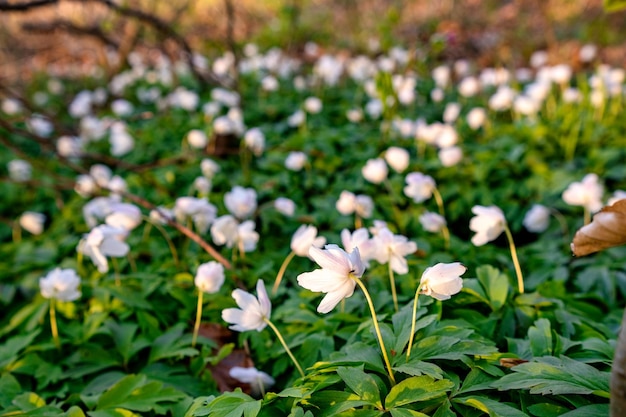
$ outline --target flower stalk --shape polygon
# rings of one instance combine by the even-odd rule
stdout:
[[[194,327],[192,341],[192,347],[195,347],[197,340],[201,319],[202,313],[203,295],[203,291],[199,289],[198,301],[197,305],[195,322]]]
[[[395,280],[394,273],[393,271],[391,262],[388,262],[388,267],[390,283],[391,292],[394,305],[395,312],[398,312],[399,310]]]
[[[276,295],[277,291],[279,287],[283,277],[289,264],[295,256],[297,254],[293,251],[291,251],[287,256],[283,262],[275,279],[275,281],[272,290],[272,295]]]
[[[56,300],[53,298],[51,298],[49,304],[50,323],[51,327],[51,331],[55,345],[60,351],[61,347],[58,331],[56,316],[56,310],[55,306]]]
[[[524,293],[524,282],[522,273],[517,255],[516,248],[514,243],[512,234],[509,228],[507,223],[505,221],[504,226],[504,230],[508,240],[516,274],[518,283],[518,289],[521,295]]]
[[[410,357],[411,353],[412,346],[414,341],[414,335],[415,331],[416,323],[417,310],[419,309],[419,296],[422,286],[421,282],[416,291],[414,299],[413,306],[411,324],[411,329],[410,336],[407,349],[406,360],[408,361]]]
[[[376,314],[371,297],[367,289],[363,283],[359,278],[355,277],[353,278],[357,284],[363,292],[368,304],[371,313],[374,326],[377,337],[379,342],[383,357],[391,382],[395,385],[396,382],[386,349],[382,336]]]
[[[304,377],[305,375],[303,370],[299,363],[289,348],[277,327],[267,318],[264,318],[265,323],[273,330],[286,352],[296,367],[301,376]]]

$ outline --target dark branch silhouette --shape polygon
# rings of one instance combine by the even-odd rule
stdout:
[[[36,8],[56,4],[59,0],[33,0],[33,1],[22,3],[8,3],[0,2],[0,11],[13,12],[26,12]]]
[[[76,25],[72,22],[64,19],[58,19],[47,22],[29,22],[22,24],[21,29],[32,32],[49,33],[59,30],[67,32],[71,34],[86,36],[96,39],[103,43],[104,45],[113,47],[118,50],[119,46],[119,42],[111,38],[97,26],[93,26],[85,27]]]

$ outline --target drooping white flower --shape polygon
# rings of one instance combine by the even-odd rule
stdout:
[[[314,292],[322,292],[326,293],[317,309],[318,313],[329,313],[342,299],[350,297],[353,294],[356,283],[355,278],[359,278],[363,275],[365,267],[360,257],[359,250],[355,248],[352,252],[348,253],[335,244],[327,245],[323,250],[315,247],[310,248],[309,254],[321,268],[316,270],[298,275],[297,280],[299,285]]]
[[[82,253],[90,257],[93,262],[96,266],[99,272],[104,273],[108,272],[109,268],[106,257],[124,257],[129,251],[129,246],[124,240],[128,234],[127,230],[106,225],[100,225],[92,229],[79,243],[77,250]]]
[[[562,195],[563,200],[568,204],[576,206],[582,206],[591,212],[595,212],[601,209],[603,205],[602,201],[603,187],[600,183],[597,174],[587,174],[581,182],[574,182],[569,185]]]
[[[112,206],[120,202],[116,197],[106,196],[94,198],[84,205],[82,211],[85,222],[90,228],[94,228],[98,223],[106,218],[112,211]]]
[[[446,123],[451,124],[455,122],[459,116],[461,111],[461,105],[455,102],[451,102],[446,104],[443,115],[443,121]]]
[[[27,181],[31,179],[32,173],[32,165],[27,161],[20,159],[12,159],[7,165],[8,170],[10,178],[14,181],[21,182]]]
[[[217,173],[220,171],[220,166],[214,161],[210,159],[206,158],[201,161],[201,162],[200,166],[203,177],[204,176],[208,179],[212,179],[215,175]]]
[[[8,115],[15,115],[21,112],[23,109],[22,103],[18,100],[13,98],[4,98],[6,99],[2,100],[1,108],[4,113]]]
[[[487,207],[478,205],[472,208],[472,212],[476,215],[470,219],[470,229],[476,233],[471,240],[474,245],[481,246],[489,242],[494,240],[503,232],[506,221],[504,214],[501,209],[496,206],[491,206]]]
[[[425,230],[432,233],[439,233],[446,225],[446,219],[442,216],[436,213],[430,212],[426,212],[421,214],[419,218],[420,223]]]
[[[117,202],[109,206],[110,212],[106,216],[105,223],[116,228],[122,228],[128,231],[132,230],[140,224],[142,220],[142,214],[140,209],[135,205],[127,203],[121,203]]]
[[[255,190],[251,188],[245,188],[240,186],[236,186],[229,192],[225,193],[224,198],[224,202],[226,207],[231,214],[240,219],[248,218],[254,213],[257,207],[257,195]]]
[[[201,196],[207,196],[209,193],[211,189],[212,184],[210,180],[203,176],[199,176],[194,179],[192,186],[193,189],[197,191],[200,195]]]
[[[229,328],[236,331],[241,332],[253,330],[262,331],[267,325],[267,320],[269,320],[271,315],[271,304],[263,280],[257,281],[257,297],[247,292],[240,289],[236,289],[231,293],[239,308],[227,308],[222,311],[222,319],[228,323],[233,324]]]
[[[436,184],[433,178],[420,172],[412,172],[407,175],[405,179],[407,184],[404,188],[404,193],[407,197],[412,198],[415,203],[420,203],[432,197],[433,191],[436,186]]]
[[[484,108],[477,107],[470,110],[467,115],[466,118],[468,124],[471,129],[476,130],[483,126],[487,120],[487,116],[486,111]]]
[[[285,167],[292,171],[300,171],[305,165],[307,161],[307,155],[303,152],[296,151],[294,152],[290,152],[285,161]]]
[[[125,155],[131,151],[134,147],[134,140],[132,136],[128,133],[126,124],[122,122],[115,122],[111,127],[109,141],[111,145],[111,154],[114,156],[121,156]]]
[[[306,114],[305,112],[301,110],[296,110],[292,115],[291,114],[287,120],[287,124],[291,127],[297,127],[301,126],[305,123],[306,119]]]
[[[217,208],[213,205],[203,198],[187,197],[180,197],[175,202],[174,213],[177,221],[184,223],[186,219],[191,218],[197,230],[200,234],[204,234],[215,219],[217,212]]]
[[[252,128],[247,131],[244,136],[244,142],[247,148],[250,149],[255,156],[261,156],[265,148],[265,136],[263,132],[258,128]]]
[[[467,268],[458,262],[446,264],[440,263],[426,269],[422,275],[420,282],[420,293],[430,296],[438,300],[443,300],[450,299],[452,295],[456,294],[462,289],[463,281],[460,276],[466,272]]]
[[[123,117],[131,115],[134,110],[134,106],[128,101],[124,99],[115,99],[111,104],[111,109],[113,113],[119,117]]]
[[[238,228],[239,224],[235,218],[231,215],[223,215],[216,219],[210,229],[211,236],[215,244],[220,245],[225,245],[229,248],[233,247],[236,243],[238,239]]]
[[[278,197],[274,202],[274,207],[277,211],[286,216],[290,217],[294,215],[296,207],[296,205],[294,201],[288,198],[282,197]]]
[[[71,269],[66,269],[56,268],[39,280],[40,290],[43,297],[48,299],[53,298],[57,300],[67,302],[76,300],[81,297],[81,292],[78,288],[81,280],[75,270]]]
[[[408,271],[408,265],[405,256],[414,253],[417,249],[417,243],[409,241],[407,237],[400,235],[394,235],[388,228],[382,228],[372,239],[376,247],[374,254],[375,260],[382,264],[389,263],[393,271],[399,274],[406,274]]]
[[[205,132],[199,129],[192,129],[187,133],[186,138],[189,145],[194,148],[198,149],[202,149],[206,147],[208,142],[207,136]]]
[[[355,202],[355,212],[359,217],[369,219],[372,215],[374,207],[374,203],[372,198],[366,195],[357,195]]]
[[[362,174],[365,179],[370,182],[374,184],[379,184],[386,180],[388,173],[388,169],[386,164],[384,160],[380,158],[376,158],[374,159],[369,159],[366,164],[362,169]]]
[[[308,97],[304,102],[303,107],[306,112],[310,114],[317,114],[321,112],[323,105],[321,100],[317,97]]]
[[[525,215],[523,222],[524,227],[531,232],[540,233],[546,230],[549,224],[550,209],[545,206],[538,204],[534,204],[531,208]]]
[[[291,250],[299,256],[304,257],[309,257],[309,249],[313,246],[320,248],[326,243],[326,238],[317,235],[318,229],[312,225],[301,225],[296,231],[292,237],[290,244]]]
[[[58,138],[56,145],[58,154],[63,157],[70,158],[79,157],[83,151],[83,141],[78,137],[65,135]]]
[[[44,214],[36,212],[30,211],[26,211],[21,215],[19,219],[19,223],[22,228],[26,230],[30,233],[34,235],[40,235],[43,231],[43,229],[46,217]]]
[[[26,124],[29,130],[39,136],[47,138],[51,135],[54,130],[54,126],[50,120],[43,116],[38,114],[33,114],[30,118],[26,120]]]
[[[255,231],[256,223],[250,220],[247,220],[240,224],[237,229],[237,243],[239,248],[244,252],[249,252],[254,251],[259,240],[259,234]]]
[[[252,395],[259,395],[275,384],[275,380],[268,374],[253,367],[244,367],[234,366],[229,371],[229,375],[233,378],[242,383],[250,385]]]
[[[212,261],[199,265],[194,280],[195,284],[199,290],[208,293],[215,293],[219,291],[225,280],[224,269],[223,265],[215,261]]]
[[[453,146],[440,149],[438,153],[438,157],[443,167],[451,167],[457,165],[463,158],[463,153],[461,148],[457,146]]]
[[[356,206],[356,198],[355,194],[349,191],[345,190],[341,192],[341,193],[339,198],[336,203],[336,208],[340,214],[344,215],[348,215],[354,213]]]
[[[626,199],[626,191],[622,190],[616,190],[611,197],[607,202],[607,205],[610,206],[612,205],[616,202],[622,199]]]
[[[394,146],[389,148],[385,152],[385,159],[388,165],[397,172],[400,173],[406,170],[408,166],[410,161],[410,157],[409,153],[406,149]]]

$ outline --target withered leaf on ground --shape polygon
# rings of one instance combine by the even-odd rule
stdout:
[[[571,244],[572,253],[576,256],[583,256],[609,248],[626,244],[626,199],[622,199],[610,206],[605,207],[599,212],[594,215],[592,222],[584,226],[577,231]]]

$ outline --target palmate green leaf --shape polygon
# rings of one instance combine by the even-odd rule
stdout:
[[[528,405],[527,409],[533,416],[540,417],[547,417],[560,416],[565,413],[569,411],[570,409],[561,405],[553,403],[540,403],[536,404]]]
[[[107,329],[109,330],[118,351],[122,357],[124,365],[128,363],[129,359],[142,349],[150,345],[150,342],[146,339],[142,337],[135,338],[135,334],[139,327],[137,324],[131,323],[123,323],[119,324],[113,320],[109,320],[106,324]]]
[[[0,346],[0,369],[4,370],[16,361],[19,357],[20,352],[24,350],[27,346],[31,345],[36,336],[40,333],[40,329],[28,334],[18,335],[9,339]]]
[[[336,365],[364,364],[366,369],[374,370],[375,372],[386,373],[382,360],[380,351],[373,348],[373,347],[362,342],[357,342],[346,346],[339,352],[331,354],[329,362]]]
[[[429,400],[443,395],[454,387],[454,383],[449,380],[434,380],[431,376],[424,375],[422,376],[412,377],[405,380],[394,386],[390,391],[385,400],[385,408],[392,408],[412,403]]]
[[[141,415],[125,409],[119,408],[113,408],[115,409],[99,410],[93,411],[89,411],[88,414],[91,417],[141,417]]]
[[[152,363],[161,359],[172,357],[177,357],[194,356],[199,353],[197,349],[190,347],[190,337],[183,337],[183,332],[186,327],[184,323],[178,323],[166,332],[154,340],[150,354],[148,359],[148,363]]]
[[[9,373],[4,373],[0,378],[0,409],[4,409],[10,406],[14,398],[22,391],[22,389],[18,381],[14,376]]]
[[[204,407],[208,404],[214,400],[216,396],[210,395],[212,396],[206,396],[198,397],[194,399],[185,413],[184,417],[203,416],[208,414],[210,412]],[[202,407],[203,411],[199,411]]]
[[[181,392],[173,388],[166,387],[164,388],[162,383],[157,381],[149,381],[145,375],[140,374],[138,375],[129,375],[118,382],[101,395],[97,402],[97,409],[106,409],[123,408],[135,411],[141,411],[145,412],[153,410],[158,413],[164,413],[167,409],[160,403],[164,402],[169,403],[180,400],[185,397]]]
[[[380,396],[379,388],[374,378],[363,371],[363,366],[358,368],[352,367],[339,367],[337,370],[338,375],[340,376],[349,388],[363,400],[368,402],[380,408],[382,407]]]
[[[534,326],[531,326],[528,331],[528,336],[533,357],[548,356],[553,354],[553,346],[552,331],[550,321],[544,317],[535,321]]]
[[[455,403],[466,405],[482,411],[486,413],[491,417],[528,417],[528,415],[518,409],[506,404],[481,396],[470,396],[466,397],[455,398],[451,401]]]
[[[256,417],[261,410],[262,400],[256,400],[238,389],[233,392],[227,392],[209,402],[205,401],[205,405],[201,405],[194,410],[192,414],[187,413],[187,415],[198,416],[221,417]]]
[[[498,311],[506,302],[510,288],[510,283],[508,277],[499,270],[489,265],[485,265],[478,267],[476,271],[478,280],[482,286],[487,297],[489,304],[493,311]]]
[[[534,362],[523,363],[512,368],[513,373],[505,376],[491,385],[499,390],[510,390],[529,389],[531,394],[550,394],[554,395],[569,394],[592,394],[602,397],[609,398],[609,372],[602,372],[589,365],[562,356],[558,357],[550,357],[536,358]]]
[[[356,394],[348,392],[331,390],[326,390],[315,393],[312,397],[309,403],[319,409],[319,411],[315,413],[317,417],[329,417],[339,415],[344,412],[351,409],[364,406],[371,407],[370,403],[359,398]]]
[[[30,331],[40,326],[41,321],[48,311],[48,301],[44,299],[37,299],[28,304],[27,304],[14,314],[11,317],[8,324],[0,330],[0,336],[7,334],[24,323],[26,322],[25,330]]]
[[[443,370],[438,366],[434,364],[427,362],[419,360],[411,360],[411,361],[393,368],[396,371],[404,373],[408,375],[415,376],[426,375],[430,376],[435,379],[443,379]]]

